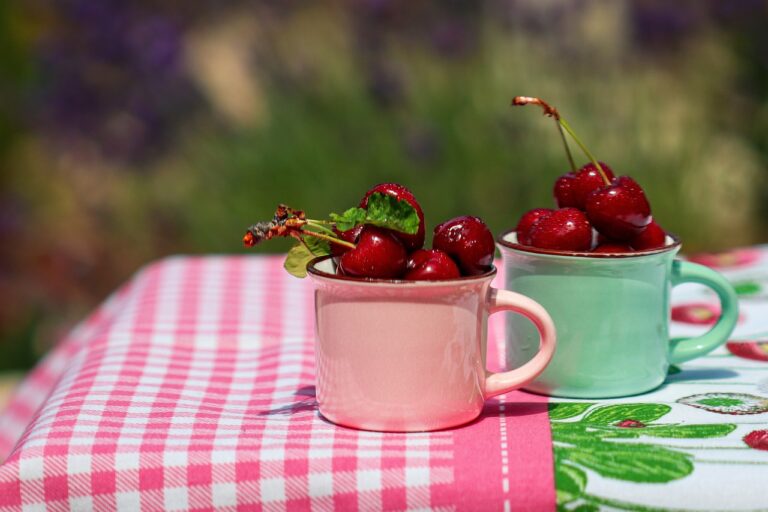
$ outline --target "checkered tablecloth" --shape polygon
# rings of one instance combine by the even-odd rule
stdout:
[[[332,425],[318,415],[314,393],[313,326],[314,317],[311,282],[290,277],[282,268],[282,257],[177,257],[160,261],[142,270],[67,338],[26,378],[0,421],[0,451],[11,454],[0,468],[0,510],[136,510],[299,510],[412,509],[463,510],[552,509],[555,501],[546,399],[517,392],[488,402],[484,418],[463,429],[421,434],[388,434],[356,431]],[[501,362],[499,320],[491,325],[491,361]]]
[[[0,510],[25,510],[544,510],[768,510],[768,328],[768,248],[762,247],[699,258],[700,262],[721,268],[736,285],[741,299],[741,319],[732,343],[709,356],[673,368],[666,384],[656,391],[637,397],[603,401],[551,400],[517,391],[488,401],[482,419],[462,428],[432,433],[394,434],[355,431],[327,423],[317,412],[314,391],[312,283],[290,277],[282,268],[282,257],[174,257],[149,265],[118,291],[53,350],[20,385],[0,421]],[[672,314],[676,335],[701,333],[717,316],[716,297],[704,288],[686,285],[677,290]],[[503,315],[492,315],[489,330],[489,367],[503,365]]]

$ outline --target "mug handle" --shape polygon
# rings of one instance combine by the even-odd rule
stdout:
[[[692,338],[672,338],[670,347],[669,360],[671,364],[678,364],[706,354],[725,343],[735,328],[738,318],[738,298],[732,285],[719,273],[705,266],[685,261],[675,260],[672,269],[671,280],[672,286],[688,282],[702,284],[712,289],[719,297],[721,308],[721,316],[712,328],[706,333],[700,336]]]
[[[508,392],[521,387],[532,381],[542,372],[553,357],[556,343],[556,332],[554,324],[550,316],[540,304],[523,295],[510,291],[491,288],[488,297],[488,305],[490,314],[505,311],[509,311],[521,314],[526,317],[535,325],[540,335],[540,344],[538,353],[529,361],[519,368],[512,370],[498,373],[486,372],[485,399]]]

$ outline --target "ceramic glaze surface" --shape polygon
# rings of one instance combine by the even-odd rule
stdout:
[[[334,276],[310,272],[315,285],[317,397],[321,414],[334,423],[363,429],[386,431],[420,431],[444,428],[469,422],[478,416],[487,397],[519,387],[534,378],[548,362],[554,349],[554,330],[547,313],[530,300],[505,291],[500,295],[490,285],[494,272],[475,278],[436,282],[373,282],[339,279]],[[487,320],[489,314],[500,309],[518,311],[532,318],[539,327],[533,327],[536,349],[531,352],[532,363],[517,373],[487,374],[484,367]],[[545,339],[539,351],[539,328]]]
[[[684,361],[707,353],[726,341],[736,322],[738,311],[735,293],[730,285],[716,272],[701,266],[674,260],[680,245],[673,245],[667,250],[629,257],[597,258],[539,254],[509,247],[501,243],[500,247],[503,255],[506,275],[506,288],[530,297],[542,304],[552,316],[558,331],[558,350],[548,368],[525,388],[538,393],[578,398],[601,398],[633,395],[654,389],[664,381],[670,363]],[[711,286],[720,296],[723,314],[718,324],[710,333],[695,339],[669,341],[670,291],[674,283],[694,281]],[[530,323],[516,316],[507,318],[507,366],[514,369],[529,360],[534,355],[535,330]]]

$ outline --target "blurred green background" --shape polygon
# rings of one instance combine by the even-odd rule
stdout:
[[[63,333],[143,264],[169,253],[241,253],[240,239],[247,225],[270,216],[279,201],[320,216],[352,206],[375,182],[398,181],[411,188],[426,212],[428,227],[460,213],[482,216],[495,233],[513,226],[526,208],[552,205],[551,188],[556,177],[569,170],[554,125],[533,108],[510,110],[509,99],[518,94],[541,96],[556,105],[594,152],[621,174],[632,174],[645,188],[659,224],[682,237],[686,251],[716,250],[768,240],[768,3],[764,1],[694,1],[532,0],[458,1],[357,0],[348,2],[127,0],[0,1],[0,369],[27,368]],[[288,246],[278,241],[257,250],[282,251]]]

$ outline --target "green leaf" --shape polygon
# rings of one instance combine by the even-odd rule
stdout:
[[[365,222],[367,215],[367,210],[360,208],[354,207],[348,209],[341,215],[334,213],[330,213],[330,219],[336,223],[336,226],[339,231],[346,231],[355,227],[356,226]]]
[[[559,403],[549,403],[549,416],[550,420],[561,420],[574,417],[581,414],[594,404],[592,403],[580,403],[563,402]]]
[[[743,281],[745,282],[735,283],[734,282],[733,287],[737,294],[738,295],[753,295],[758,293],[761,291],[761,287],[759,283],[750,281]]]
[[[659,446],[640,444],[623,444],[599,442],[589,446],[583,446],[568,449],[567,458],[570,462],[590,469],[605,477],[627,481],[651,483],[665,483],[685,477],[693,471],[693,465],[688,455]]]
[[[331,254],[330,243],[326,240],[311,236],[303,236],[302,239],[308,250],[316,257],[326,256]]]
[[[416,234],[419,228],[419,219],[417,211],[411,204],[404,200],[399,200],[393,196],[376,192],[371,195],[368,200],[366,223],[402,232],[408,234]]]
[[[361,224],[368,224],[408,234],[414,234],[418,232],[420,222],[417,211],[411,204],[404,200],[399,200],[393,196],[377,192],[368,197],[367,208],[351,208],[340,214],[330,213],[331,220],[335,222],[338,230],[345,231]]]
[[[581,422],[566,422],[562,423],[552,423],[551,426],[552,437],[554,442],[578,445],[586,444],[588,445],[599,441],[604,432],[591,432],[587,431],[587,425]]]
[[[299,243],[290,249],[285,260],[284,265],[285,270],[295,277],[304,278],[307,274],[307,264],[316,257],[303,243]]]
[[[573,512],[599,512],[599,506],[589,503],[591,504],[584,504],[580,505],[574,509],[573,508]]]
[[[735,430],[737,426],[734,424],[694,424],[692,425],[668,425],[650,426],[643,428],[635,429],[640,435],[653,437],[666,438],[709,438],[726,436]]]
[[[557,499],[557,504],[564,504],[575,500],[579,498],[585,489],[587,482],[587,476],[585,472],[574,466],[567,464],[560,464],[556,467],[555,474],[555,479]]]
[[[648,423],[656,420],[667,414],[672,408],[665,404],[620,404],[614,405],[598,407],[586,415],[581,421],[596,425],[612,425],[626,419],[631,419],[645,423]]]
[[[731,407],[743,405],[744,401],[739,399],[727,397],[712,397],[710,398],[705,398],[697,401],[697,403],[708,406],[713,407]]]

